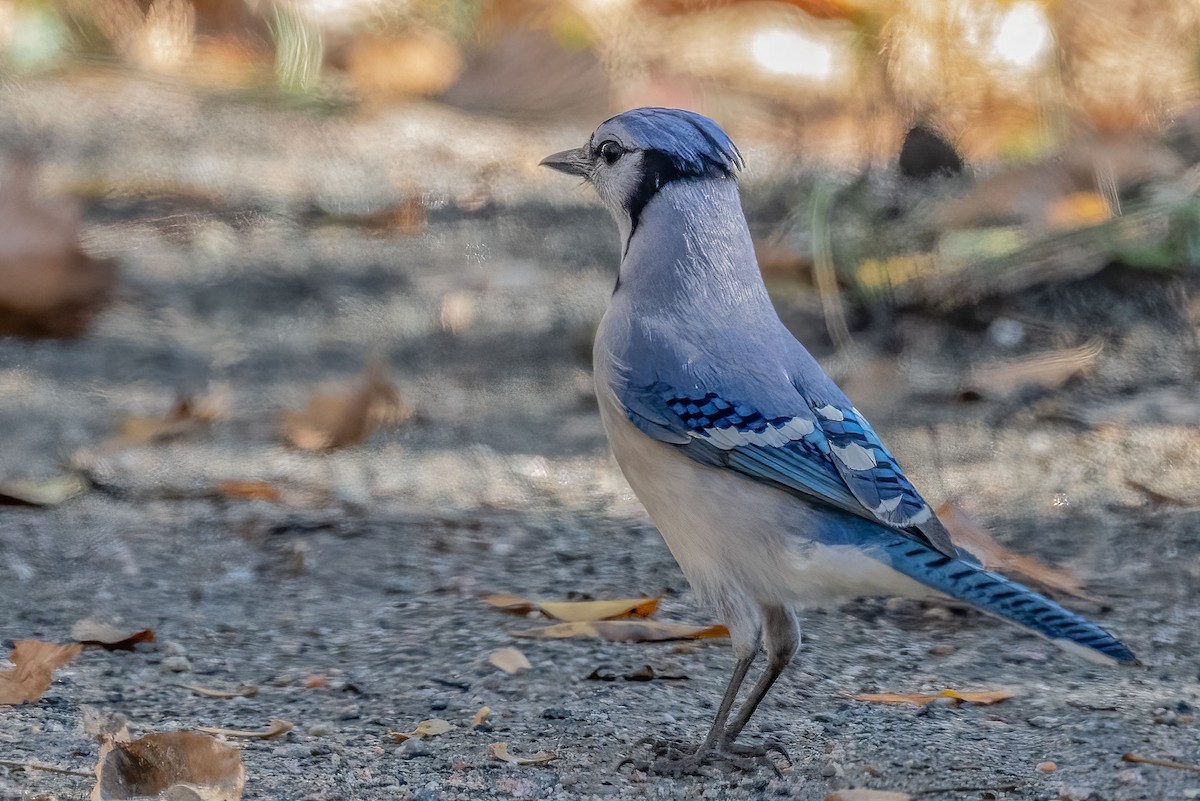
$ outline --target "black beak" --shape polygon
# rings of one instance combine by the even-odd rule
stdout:
[[[571,175],[588,178],[590,171],[591,160],[586,149],[581,147],[555,153],[541,160],[538,166],[544,166]]]

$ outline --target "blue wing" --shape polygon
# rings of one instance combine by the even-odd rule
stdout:
[[[619,395],[629,418],[644,434],[679,447],[687,456],[705,464],[725,468],[818,502],[918,536],[949,556],[960,556],[947,533],[866,420],[852,406],[813,402],[797,393],[793,414],[768,418],[753,405],[715,392],[683,391],[660,381],[643,388],[625,388]]]

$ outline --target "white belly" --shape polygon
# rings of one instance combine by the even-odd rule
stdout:
[[[677,446],[658,442],[634,427],[607,386],[607,367],[597,358],[597,392],[602,419],[614,455],[625,476],[659,530],[686,577],[704,600],[719,605],[744,603],[810,605],[866,595],[892,594],[919,597],[931,594],[929,589],[854,548],[825,546],[806,536],[818,522],[818,514],[811,506],[786,493],[724,471],[701,464],[680,453]]]

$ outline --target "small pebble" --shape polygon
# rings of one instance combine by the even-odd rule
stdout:
[[[1118,772],[1117,779],[1119,783],[1127,785],[1136,784],[1142,782],[1143,778],[1140,772],[1134,769],[1125,769]]]
[[[327,722],[320,722],[310,725],[306,731],[309,736],[318,737],[322,737],[329,736],[333,731],[333,727],[331,723]]]
[[[1052,761],[1046,761],[1036,764],[1036,771],[1047,774],[1055,772],[1057,768],[1056,763]]]
[[[955,646],[947,644],[937,644],[928,649],[928,654],[934,656],[948,656],[954,654],[957,650]]]
[[[1027,722],[1032,726],[1036,728],[1042,728],[1047,729],[1059,726],[1059,719],[1055,717],[1044,715],[1038,715],[1029,718]]]
[[[183,656],[172,656],[164,659],[161,664],[161,669],[166,672],[170,672],[181,673],[189,671],[191,667],[189,660]]]

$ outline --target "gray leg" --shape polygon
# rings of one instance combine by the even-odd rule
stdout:
[[[794,615],[787,608],[780,606],[762,607],[763,635],[767,656],[767,664],[763,674],[752,690],[735,717],[725,729],[725,744],[731,744],[739,735],[779,676],[792,659],[799,645],[799,633]]]
[[[734,670],[718,708],[714,721],[709,731],[696,752],[697,756],[704,755],[715,749],[725,738],[727,720],[741,686],[752,663],[755,655],[739,658],[735,664]]]
[[[681,752],[679,744],[660,741],[656,750],[664,757],[653,765],[654,771],[677,775],[694,772],[711,757],[722,752],[722,745],[728,741],[726,726],[729,715],[750,667],[760,648],[761,631],[757,610],[751,604],[735,604],[724,605],[723,614],[729,629],[736,660],[733,672],[720,703],[713,723],[699,747],[692,753]]]
[[[717,711],[714,722],[695,755],[702,756],[710,752],[724,741],[728,717],[750,667],[760,648],[762,629],[758,617],[758,610],[749,602],[738,599],[731,599],[722,604],[723,617],[729,629],[736,661],[733,672]]]

